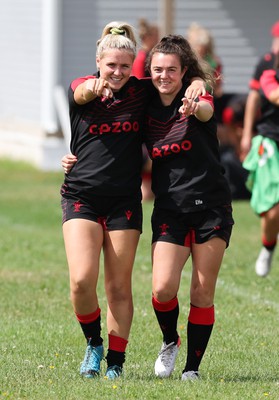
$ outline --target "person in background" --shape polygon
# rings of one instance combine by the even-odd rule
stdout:
[[[270,51],[263,56],[258,62],[256,66],[252,77],[249,84],[250,89],[248,95],[245,108],[243,132],[240,145],[240,157],[242,162],[246,157],[251,148],[252,139],[256,133],[259,133],[258,128],[258,119],[262,125],[260,114],[261,114],[261,108],[260,103],[262,97],[260,93],[260,78],[265,70],[273,69],[276,57],[279,52],[279,20],[272,25],[270,30],[270,34],[272,38],[271,47]],[[267,275],[271,266],[271,254],[274,253],[269,251],[274,247],[274,241],[269,241],[267,237],[262,236],[261,240],[263,248],[259,255],[255,265],[256,273],[261,276]]]
[[[204,27],[195,22],[191,24],[186,32],[186,38],[190,44],[192,48],[198,57],[199,61],[205,70],[211,73],[215,77],[213,88],[213,94],[215,98],[220,98],[223,94],[223,86],[222,73],[223,67],[220,58],[216,55],[214,39],[210,31]]]
[[[138,78],[142,78],[150,76],[148,69],[146,67],[146,59],[150,51],[153,47],[159,40],[159,30],[156,24],[151,24],[144,18],[140,18],[138,21],[138,33],[141,44],[140,48],[135,59],[132,70],[132,74]],[[152,164],[151,160],[148,155],[145,144],[142,145],[143,154],[142,179],[142,192],[143,200],[153,200],[153,194],[151,188],[151,174]]]
[[[227,177],[233,200],[246,199],[250,199],[250,193],[246,186],[246,182],[248,174],[247,170],[244,169],[240,158],[240,143],[242,136],[244,111],[247,97],[246,93],[245,94],[232,95],[222,111],[222,123],[218,124],[218,128],[217,132],[220,146],[220,151],[221,161],[225,169],[225,176]]]
[[[115,21],[107,24],[97,45],[96,58],[98,73],[76,79],[71,83],[68,94],[69,100],[71,128],[71,154],[65,156],[62,161],[65,177],[61,190],[61,203],[63,214],[63,234],[70,275],[70,289],[73,308],[86,340],[87,347],[79,373],[86,378],[95,378],[99,375],[104,352],[103,339],[101,335],[101,311],[98,300],[97,287],[100,265],[101,250],[104,255],[105,287],[107,302],[108,351],[106,356],[107,366],[105,376],[109,379],[115,379],[122,375],[126,349],[133,316],[133,305],[131,280],[133,264],[142,226],[141,181],[142,153],[142,133],[143,119],[151,93],[155,91],[150,80],[139,81],[136,77],[131,77],[132,66],[136,53],[136,42],[132,27],[128,23]],[[187,90],[187,96],[194,98],[204,91],[204,82],[197,78]],[[191,110],[196,105],[192,101]]]
[[[268,69],[273,68],[276,56],[279,52],[279,20],[272,25],[270,32],[272,39],[271,47],[270,51],[263,56],[258,62],[256,66],[252,77],[249,83],[249,91],[246,103],[245,109],[244,120],[243,133],[240,146],[241,146],[241,156],[242,162],[248,153],[251,147],[251,142],[253,137],[255,133],[257,120],[259,115],[260,105],[260,99],[261,97],[259,92],[260,86],[260,78],[263,72]]]
[[[262,248],[257,259],[255,266],[256,274],[261,277],[267,276],[270,271],[272,264],[272,260],[277,243],[279,228],[279,121],[279,53],[276,54],[273,68],[264,70],[259,80],[260,86],[259,92],[260,98],[260,106],[261,116],[257,124],[257,135],[253,136],[251,149],[243,163],[244,168],[248,170],[249,174],[247,184],[252,193],[251,202],[251,206],[254,212],[260,217],[261,225],[261,232]]]
[[[151,102],[147,111],[146,127],[144,131],[146,145],[152,160],[152,187],[155,197],[152,219],[152,263],[153,267],[152,288],[152,304],[163,338],[163,342],[155,364],[155,375],[162,378],[169,377],[174,370],[175,362],[181,342],[177,327],[179,312],[178,293],[183,269],[186,262],[191,256],[192,264],[192,274],[190,292],[190,306],[187,330],[187,356],[181,379],[185,381],[199,379],[199,367],[209,341],[215,320],[214,297],[217,278],[225,250],[229,244],[233,222],[230,191],[220,160],[216,120],[214,116],[213,98],[209,93],[199,97],[195,108],[190,110],[191,98],[184,98],[181,108],[181,99],[187,88],[190,76],[198,76],[205,80],[209,78],[211,87],[213,79],[202,70],[195,55],[186,39],[178,35],[170,35],[162,38],[150,53],[148,63],[153,84],[158,91],[157,96]]]
[[[145,18],[140,18],[138,21],[138,34],[140,41],[140,49],[139,49],[134,62],[132,70],[132,75],[140,79],[145,77],[150,76],[150,74],[146,66],[146,60],[148,55],[150,51],[153,47],[158,42],[159,38],[159,30],[157,25],[149,23]]]

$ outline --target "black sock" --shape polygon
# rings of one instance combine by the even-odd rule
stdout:
[[[125,352],[121,352],[109,349],[106,357],[108,367],[110,367],[116,365],[122,368],[125,361]]]
[[[274,250],[277,244],[277,237],[275,240],[267,241],[264,235],[262,237],[262,244],[267,250],[272,251]]]
[[[83,331],[83,332],[88,344],[90,341],[90,344],[94,347],[101,345],[103,343],[103,339],[101,337],[101,319],[100,315],[97,319],[92,322],[88,323],[84,323],[80,322],[80,325]]]
[[[213,324],[211,325],[202,325],[194,324],[188,321],[187,336],[188,349],[187,358],[186,364],[183,372],[188,371],[198,371],[200,363],[202,359],[206,349],[213,328]]]
[[[173,310],[167,311],[159,311],[154,308],[154,311],[156,315],[159,325],[163,334],[163,341],[167,344],[174,342],[176,344],[179,336],[177,330],[177,323],[179,312],[179,305],[177,304],[175,308]]]
[[[270,251],[274,251],[275,247],[276,247],[276,243],[273,245],[264,245],[265,248]]]

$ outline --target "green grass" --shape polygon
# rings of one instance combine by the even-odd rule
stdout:
[[[43,173],[25,164],[1,160],[0,165],[0,332],[0,399],[57,400],[108,400],[197,399],[202,400],[261,399],[279,399],[279,378],[278,361],[279,277],[278,268],[279,254],[275,254],[273,270],[266,279],[255,277],[254,264],[260,245],[259,219],[252,213],[248,201],[234,202],[235,225],[230,246],[226,253],[217,286],[215,303],[216,311],[216,322],[209,345],[201,366],[202,381],[192,383],[179,381],[185,363],[186,343],[186,329],[189,299],[190,264],[186,265],[179,294],[180,308],[179,330],[182,338],[182,344],[173,376],[165,380],[155,378],[153,372],[154,362],[161,344],[161,337],[151,305],[150,225],[151,203],[144,203],[144,232],[141,238],[134,269],[133,283],[135,314],[126,357],[125,378],[112,382],[102,378],[95,380],[82,380],[79,375],[79,366],[84,354],[85,344],[79,327],[74,317],[69,297],[68,273],[61,230],[60,185],[63,179],[63,173]],[[103,286],[103,273],[101,273],[99,289],[104,341],[107,345],[105,319],[106,304]]]

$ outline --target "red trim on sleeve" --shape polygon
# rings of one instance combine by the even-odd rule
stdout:
[[[192,324],[203,325],[213,325],[215,321],[215,317],[214,306],[208,308],[204,308],[196,307],[191,304],[188,319],[188,321],[192,323]]]
[[[208,93],[205,93],[207,94],[203,96],[199,96],[199,101],[204,101],[208,103],[212,106],[212,107],[214,111],[214,103],[213,96]]]
[[[84,82],[89,79],[96,79],[96,76],[90,75],[84,77],[80,77],[76,79],[73,82],[72,80],[71,87],[74,92],[77,87],[78,86]]]
[[[249,83],[249,88],[252,90],[258,90],[260,89],[260,85],[259,81],[258,81],[255,79],[251,79]]]
[[[279,21],[278,21],[272,26],[271,31],[271,35],[274,37],[279,37]]]
[[[260,84],[264,93],[266,97],[269,97],[270,93],[275,90],[279,87],[279,84],[276,78],[276,71],[274,70],[265,70],[261,76],[260,80]]]

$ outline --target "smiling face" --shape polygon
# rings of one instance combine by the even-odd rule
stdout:
[[[112,90],[116,92],[120,90],[126,83],[129,79],[131,72],[134,59],[134,55],[129,50],[121,49],[109,49],[102,53],[101,57],[96,57],[97,66],[100,72],[100,77],[108,81]]]
[[[186,71],[186,67],[182,70],[179,56],[176,54],[166,54],[157,52],[153,54],[150,67],[151,73],[152,81],[154,85],[158,90],[161,98],[164,104],[170,104],[182,87],[182,79]]]

